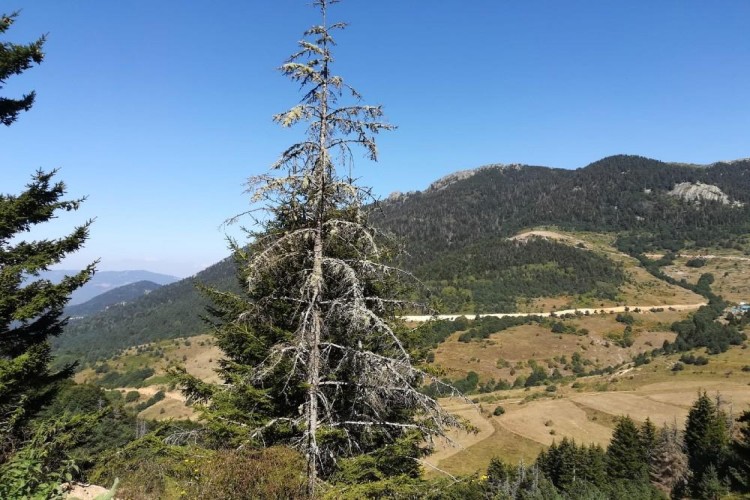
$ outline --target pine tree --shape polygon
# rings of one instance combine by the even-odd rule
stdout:
[[[45,40],[43,36],[34,42],[24,45],[20,45],[6,42],[0,43],[0,90],[8,79],[11,75],[17,75],[30,68],[34,63],[39,64],[44,56],[42,49]],[[35,93],[32,91],[18,99],[0,97],[0,123],[8,126],[16,120],[20,112],[29,110],[34,103]],[[17,12],[9,15],[4,14],[0,15],[0,35],[4,34],[10,27],[17,17]]]
[[[750,411],[744,411],[737,420],[738,425],[737,434],[732,444],[733,454],[731,473],[734,481],[743,491],[750,491]]]
[[[71,292],[85,283],[94,271],[93,264],[74,276],[65,277],[59,285],[43,279],[34,279],[40,272],[61,261],[66,255],[79,249],[87,238],[89,222],[75,229],[70,235],[60,238],[27,241],[22,237],[37,225],[53,219],[57,211],[69,211],[77,209],[82,200],[61,200],[65,193],[65,184],[51,181],[56,171],[46,173],[38,171],[20,195],[0,194],[0,464],[5,463],[11,453],[19,444],[26,423],[43,405],[51,395],[53,382],[71,375],[72,366],[54,373],[49,366],[51,360],[49,338],[60,334],[66,321],[61,314]],[[0,88],[10,76],[19,74],[43,59],[44,36],[26,46],[3,42],[0,46]],[[30,109],[34,101],[35,93],[31,92],[20,99],[0,98],[0,123],[11,125],[21,112]],[[16,19],[17,13],[0,16],[0,34],[4,34]]]
[[[619,479],[643,481],[647,479],[647,465],[640,435],[634,421],[628,417],[620,417],[614,430],[612,438],[606,452],[607,471],[610,479]]]
[[[690,469],[692,476],[690,483],[691,490],[696,494],[703,486],[704,475],[708,472],[710,466],[713,466],[713,472],[723,477],[725,463],[729,445],[729,436],[726,423],[726,416],[704,391],[698,398],[689,411],[686,423],[684,440]]]
[[[75,275],[65,277],[60,283],[54,284],[45,279],[35,279],[40,273],[81,247],[87,238],[90,221],[74,229],[70,235],[61,238],[26,241],[21,238],[36,225],[52,219],[57,211],[69,211],[77,209],[82,200],[61,200],[65,193],[65,184],[51,181],[56,171],[46,173],[39,171],[33,177],[26,190],[19,195],[0,195],[0,464],[4,461],[6,455],[16,444],[24,425],[48,400],[53,383],[72,374],[72,366],[56,372],[50,369],[51,355],[48,339],[60,334],[67,320],[61,316],[72,292],[84,284],[94,272],[94,263]]]
[[[327,13],[332,0],[316,0],[323,22],[307,31],[298,51],[281,68],[281,72],[306,90],[300,104],[274,117],[284,127],[307,122],[307,138],[284,151],[270,173],[250,179],[251,199],[266,216],[253,220],[262,230],[252,233],[249,248],[233,245],[246,292],[243,297],[209,290],[215,305],[211,308],[217,342],[226,356],[221,365],[222,387],[211,386],[182,374],[187,394],[202,403],[203,416],[219,441],[229,444],[244,442],[292,444],[303,451],[307,460],[308,492],[313,495],[318,477],[330,475],[338,458],[361,455],[408,437],[414,442],[442,432],[444,426],[458,424],[434,400],[417,390],[427,376],[412,366],[409,351],[397,332],[395,316],[405,303],[399,298],[405,273],[383,263],[388,256],[381,239],[368,222],[363,206],[368,200],[368,191],[355,185],[350,172],[354,146],[361,146],[372,161],[378,158],[373,135],[394,128],[382,121],[382,107],[362,104],[360,95],[333,72],[333,33],[345,27],[343,23],[328,24]]]

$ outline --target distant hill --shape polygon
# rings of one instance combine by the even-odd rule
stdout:
[[[202,271],[196,275],[161,287],[134,301],[118,307],[114,307],[70,323],[66,327],[62,335],[54,340],[58,358],[62,362],[77,360],[89,361],[110,356],[124,348],[158,340],[197,334],[205,329],[200,316],[204,313],[207,303],[194,284],[199,282],[225,289],[239,289],[235,274],[234,260],[228,258]]]
[[[84,303],[96,296],[118,287],[140,281],[149,281],[160,285],[164,285],[176,282],[180,279],[178,277],[141,270],[130,270],[126,271],[100,271],[96,272],[90,281],[72,294],[69,304],[70,306]],[[74,274],[79,271],[73,270],[50,270],[41,274],[41,278],[48,279],[55,283],[61,281],[64,276]]]
[[[620,250],[633,254],[653,249],[718,246],[750,249],[750,159],[703,166],[667,163],[642,157],[621,155],[602,159],[578,170],[516,165],[508,166],[493,165],[458,173],[435,182],[425,191],[392,196],[372,208],[371,220],[407,250],[400,264],[428,284],[444,312],[498,312],[514,310],[520,298],[586,294],[613,299],[626,278],[621,268],[604,255],[562,243],[533,238],[526,241],[510,241],[508,237],[526,228],[549,224],[564,229],[616,233]],[[197,334],[205,330],[200,318],[206,303],[194,287],[195,280],[226,289],[238,289],[232,260],[225,260],[188,279],[163,287],[131,303],[71,323],[55,345],[70,358],[97,359],[127,347],[156,340]]]
[[[122,306],[146,295],[163,286],[150,281],[144,280],[118,287],[103,293],[83,303],[67,307],[64,313],[72,318],[73,321],[100,312],[107,310],[109,307]]]

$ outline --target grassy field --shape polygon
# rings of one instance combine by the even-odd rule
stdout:
[[[172,387],[171,381],[167,374],[167,369],[176,364],[184,366],[189,373],[203,380],[217,382],[219,378],[215,371],[222,352],[213,344],[210,336],[202,335],[185,339],[167,340],[152,344],[131,348],[106,362],[110,370],[124,372],[148,367],[154,369],[154,375],[145,380],[142,387],[125,387],[116,389],[124,394],[134,390],[140,392],[141,398],[128,404],[134,406],[145,401],[159,391],[165,391],[165,398],[139,413],[139,417],[157,420],[194,418],[194,411],[187,406],[181,394]],[[88,368],[76,374],[75,379],[79,383],[98,381],[104,374],[97,374],[93,368]]]
[[[750,408],[750,372],[741,369],[750,363],[749,349],[734,347],[725,353],[711,357],[708,366],[685,365],[685,369],[677,372],[671,370],[680,356],[658,357],[649,364],[625,368],[619,373],[608,376],[584,377],[560,387],[554,394],[547,394],[544,388],[520,389],[481,395],[477,406],[462,409],[460,414],[481,430],[478,434],[454,433],[457,446],[439,442],[436,452],[426,460],[440,469],[452,474],[470,472],[485,467],[494,456],[511,463],[523,460],[530,463],[542,448],[567,436],[581,443],[596,443],[607,446],[618,415],[628,415],[638,423],[649,419],[658,426],[675,424],[681,428],[690,407],[701,390],[720,399],[723,409],[735,415]],[[493,409],[500,404],[506,412],[502,415],[493,417]],[[449,400],[442,402],[448,408],[460,408],[457,402]],[[428,475],[440,474],[429,466],[424,469]]]
[[[462,378],[470,371],[476,372],[482,381],[504,379],[510,382],[519,375],[528,375],[532,369],[527,365],[529,360],[535,360],[541,365],[551,369],[557,368],[564,376],[572,374],[568,366],[572,355],[576,351],[588,364],[587,369],[618,365],[631,360],[634,355],[660,347],[665,340],[674,341],[675,334],[668,330],[673,321],[684,318],[686,313],[666,310],[659,312],[632,313],[635,320],[633,326],[634,344],[629,347],[618,347],[616,340],[622,338],[625,327],[624,323],[616,322],[616,314],[597,314],[569,319],[559,319],[562,323],[579,332],[586,330],[588,334],[554,334],[549,327],[536,324],[518,326],[492,335],[484,341],[458,342],[459,332],[451,336],[435,350],[435,363],[451,378]]]
[[[673,265],[665,267],[664,272],[676,279],[684,279],[690,283],[696,283],[701,275],[705,273],[712,273],[716,281],[711,285],[713,292],[721,296],[728,301],[737,303],[742,301],[750,302],[750,258],[737,255],[718,255],[712,253],[713,257],[705,259],[705,265],[701,267],[690,267],[686,265],[691,257],[680,257],[675,260]]]

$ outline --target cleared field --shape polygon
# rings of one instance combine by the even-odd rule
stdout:
[[[444,400],[440,403],[446,410],[468,422],[474,428],[471,430],[452,430],[448,432],[448,442],[441,441],[437,443],[436,450],[430,457],[430,463],[436,463],[441,462],[475,444],[488,438],[495,432],[495,428],[490,421],[482,415],[478,406],[459,400]]]
[[[529,374],[528,360],[533,359],[549,369],[557,368],[563,375],[572,373],[566,364],[574,353],[578,353],[590,365],[587,369],[617,365],[630,361],[638,352],[648,351],[661,346],[665,340],[673,341],[676,335],[668,330],[671,323],[686,316],[686,312],[664,310],[660,312],[650,312],[632,313],[635,320],[633,327],[634,343],[629,347],[619,347],[615,340],[622,336],[625,325],[616,321],[616,314],[596,314],[561,320],[563,324],[571,326],[579,332],[584,329],[588,331],[587,335],[554,334],[548,326],[533,324],[514,327],[492,335],[484,341],[458,342],[459,332],[453,335],[435,350],[435,363],[444,369],[451,378],[461,378],[471,371],[476,372],[482,381],[504,379],[512,382],[516,376]]]
[[[683,426],[689,409],[701,391],[705,391],[711,396],[718,397],[724,410],[734,415],[750,409],[750,373],[741,369],[750,364],[749,350],[734,346],[729,351],[709,358],[709,364],[704,366],[685,365],[684,371],[674,372],[670,370],[680,356],[659,357],[649,364],[636,367],[628,367],[613,376],[584,377],[577,380],[575,390],[569,386],[560,388],[555,397],[534,399],[533,394],[545,395],[543,389],[505,391],[481,396],[485,412],[474,412],[471,422],[479,428],[478,418],[482,418],[496,429],[493,433],[482,432],[483,439],[477,440],[477,436],[472,436],[471,441],[462,442],[459,434],[456,439],[463,446],[448,452],[440,447],[428,460],[441,469],[453,474],[482,470],[495,455],[510,463],[523,459],[527,463],[533,460],[541,449],[565,437],[575,439],[579,443],[597,443],[606,447],[618,416],[627,415],[640,423],[649,418],[658,426],[665,424]],[[490,414],[496,403],[503,406],[505,414],[495,417]]]
[[[525,404],[505,405],[506,414],[494,418],[503,429],[509,431],[546,446],[551,445],[553,441],[558,441],[564,436],[574,439],[579,443],[596,443],[604,445],[609,442],[612,432],[611,428],[590,419],[585,411],[568,399],[557,399],[555,400],[529,402]]]
[[[122,371],[147,367],[153,368],[155,372],[153,378],[162,377],[170,365],[177,364],[182,364],[189,373],[203,380],[215,383],[219,380],[215,370],[218,366],[218,361],[221,357],[221,352],[219,348],[214,346],[209,335],[202,335],[184,339],[167,340],[156,343],[131,348],[107,361],[107,365],[113,370]],[[99,377],[92,368],[88,368],[74,375],[75,381],[79,383],[93,381]],[[161,351],[162,355],[156,355],[157,351]]]
[[[712,273],[715,280],[711,287],[713,292],[732,302],[750,302],[750,258],[746,257],[711,255],[710,259],[705,257],[705,265],[697,268],[686,266],[687,261],[692,257],[680,257],[675,260],[673,265],[665,267],[664,271],[672,277],[679,280],[684,279],[690,283],[696,283],[701,275],[705,273]]]
[[[671,404],[659,401],[652,397],[634,393],[607,392],[574,396],[570,398],[579,404],[610,415],[623,415],[631,417],[634,421],[643,422],[649,417],[655,425],[660,426],[674,422],[683,422],[686,416],[690,405],[695,398],[692,394],[686,399],[684,394],[680,404]]]

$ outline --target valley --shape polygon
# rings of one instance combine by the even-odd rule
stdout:
[[[474,432],[450,431],[451,442],[438,441],[436,450],[423,461],[427,477],[467,474],[486,467],[490,459],[499,456],[509,463],[533,461],[539,451],[565,437],[580,443],[608,444],[618,417],[626,414],[639,423],[648,418],[656,425],[683,425],[690,406],[699,392],[704,390],[738,412],[750,405],[750,368],[744,345],[731,347],[727,352],[710,357],[707,366],[684,365],[686,369],[674,371],[681,354],[649,357],[646,364],[633,363],[635,358],[676,340],[670,325],[689,316],[707,303],[703,296],[658,279],[638,265],[638,261],[612,247],[612,235],[544,229],[521,232],[513,239],[548,238],[604,254],[624,267],[627,277],[615,300],[592,301],[579,296],[540,298],[524,302],[524,308],[541,307],[533,311],[510,313],[485,313],[478,317],[537,317],[548,322],[513,326],[481,340],[460,341],[463,329],[452,334],[432,350],[431,369],[454,381],[475,373],[480,388],[491,382],[505,381],[508,389],[474,392],[466,396],[475,402],[453,399],[441,399],[442,406],[472,424]],[[170,366],[181,364],[189,373],[207,381],[219,381],[215,372],[221,353],[207,334],[134,347],[104,363],[113,371],[152,366],[156,372],[139,387],[117,387],[122,394],[135,390],[141,394],[133,406],[162,390],[164,398],[139,412],[139,418],[160,420],[197,418],[183,397],[164,376]],[[741,265],[735,266],[743,257],[731,254],[732,259],[716,259],[697,270],[686,265],[690,257],[678,257],[664,271],[696,283],[699,271],[716,271],[715,289],[737,291],[736,299],[744,297],[742,284],[750,271]],[[434,316],[406,315],[401,318],[415,328],[423,321],[473,319],[475,315],[445,314]],[[558,377],[539,386],[524,387],[523,381],[539,366]],[[100,369],[87,368],[76,376],[78,382],[97,382]],[[623,329],[632,327],[632,343],[622,346]],[[504,409],[503,415],[492,415],[499,405]],[[719,273],[727,264],[734,273]],[[586,303],[595,307],[574,307]]]

